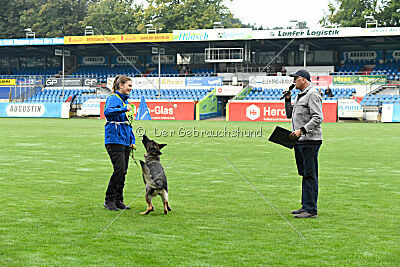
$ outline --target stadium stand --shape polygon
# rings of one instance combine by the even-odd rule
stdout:
[[[19,68],[21,69],[11,68],[5,71],[4,69],[0,72],[2,73],[1,77],[6,79],[9,75],[12,79],[12,75],[25,76],[30,76],[34,75],[48,77],[52,76],[58,73],[61,69],[53,67],[50,67],[45,69],[43,68]]]
[[[81,66],[73,73],[68,77],[87,78],[99,78],[100,81],[104,82],[110,77],[114,77],[119,74],[123,73],[125,75],[129,76],[133,76],[139,74],[137,70],[131,66],[129,65],[116,65],[112,67],[107,66],[103,65],[92,65],[88,66]],[[138,67],[139,72],[143,72],[143,68]]]
[[[77,95],[74,104],[82,104],[86,101],[90,99],[105,99],[109,96],[106,94],[96,94],[96,89],[66,89],[63,96],[63,89],[46,89],[39,93],[34,96],[27,99],[27,102],[33,102],[31,103],[41,102],[65,102],[71,96]],[[135,89],[131,91],[130,96],[131,99],[140,99],[142,95],[147,99],[152,100],[161,99],[178,100],[176,99],[185,100],[193,100],[198,101],[207,95],[212,89],[178,89],[162,89],[160,94],[158,90],[154,89]]]
[[[124,64],[120,64],[118,65],[114,65],[111,67],[107,65],[95,65],[81,66],[77,69],[70,75],[67,77],[86,78],[98,78],[102,82],[106,82],[107,78],[112,78],[119,74],[123,74],[127,76],[136,76],[140,73],[146,76],[154,77],[158,76],[158,65],[153,64],[148,66],[147,68],[141,67],[137,67],[139,72],[134,68],[132,66]],[[210,68],[195,68],[191,69],[189,73],[180,73],[177,65],[171,64],[163,64],[161,67],[161,75],[164,77],[177,77],[181,75],[206,76],[211,76],[215,72]]]
[[[359,74],[378,75],[386,75],[389,80],[400,80],[400,73],[399,69],[400,65],[400,61],[396,60],[388,60],[384,63],[380,63],[379,61],[373,60],[368,60],[352,61],[346,60],[342,66],[336,67],[336,73],[332,73],[332,75],[355,75]]]
[[[89,99],[102,98],[106,98],[108,95],[96,95],[96,89],[68,89],[64,90],[64,95],[62,89],[44,89],[43,91],[38,93],[34,96],[27,99],[27,102],[65,102],[71,96],[77,95],[77,104],[81,104]]]
[[[243,100],[279,100],[282,95],[282,92],[287,88],[264,89],[261,87],[254,87],[250,92]],[[333,97],[328,97],[325,93],[325,88],[320,88],[316,88],[322,92],[323,92],[323,100],[331,100],[344,99],[352,97],[356,92],[356,88],[337,88],[331,89]],[[298,95],[300,91],[295,88],[292,92],[292,100]]]
[[[142,95],[147,99],[153,100],[158,99],[164,99],[166,98],[172,100],[178,100],[176,99],[185,100],[193,100],[198,101],[204,97],[212,90],[211,88],[205,89],[184,89],[179,88],[175,89],[161,89],[161,96],[159,90],[155,89],[136,89],[131,91],[130,98],[133,99],[140,99]]]
[[[361,105],[366,106],[378,106],[384,104],[400,104],[400,95],[387,95],[383,94],[381,95],[366,95],[362,100],[360,103]]]

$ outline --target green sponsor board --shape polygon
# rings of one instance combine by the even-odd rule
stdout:
[[[196,120],[200,120],[214,117],[219,116],[221,109],[221,108],[218,104],[217,96],[214,94],[216,93],[216,89],[214,89],[196,104]]]
[[[249,86],[244,89],[232,99],[232,101],[235,100],[243,100],[250,92],[253,88],[252,86]]]
[[[371,84],[382,85],[386,84],[387,80],[386,76],[382,75],[352,75],[350,76],[334,76],[333,79],[333,85],[366,85]]]

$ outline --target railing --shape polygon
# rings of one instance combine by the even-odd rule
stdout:
[[[44,82],[44,78],[42,76],[28,75],[0,75],[0,79],[4,79],[15,80],[15,85],[10,85],[10,91],[9,102],[20,102],[34,95],[38,92],[42,90]]]

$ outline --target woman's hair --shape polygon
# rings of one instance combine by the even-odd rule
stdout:
[[[116,78],[114,80],[112,90],[114,93],[121,88],[118,86],[121,84],[124,84],[129,81],[132,81],[131,78],[130,78],[126,76],[122,75],[123,76],[116,76]]]

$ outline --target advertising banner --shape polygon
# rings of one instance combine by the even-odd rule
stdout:
[[[353,60],[351,61],[360,60],[382,60],[383,58],[383,56],[382,51],[368,50],[357,50],[355,51],[344,51],[343,54],[342,59],[345,60]]]
[[[222,108],[222,104],[219,104],[218,101],[216,94],[215,96],[216,90],[217,89],[214,89],[201,100],[196,104],[196,120],[200,120],[214,117],[222,115],[221,114]]]
[[[20,78],[16,80],[16,83],[19,85],[25,86],[30,85],[43,85],[44,79],[40,78],[32,79],[34,78]]]
[[[128,64],[129,62],[133,64],[137,64],[138,62],[143,61],[143,57],[141,56],[124,56],[126,57],[120,56],[114,56],[112,60],[112,63],[115,64]]]
[[[398,104],[383,104],[382,107],[382,113],[381,122],[400,122],[400,105]]]
[[[175,55],[161,55],[160,60],[161,63],[164,64],[174,64],[176,60],[176,59]],[[159,56],[157,55],[149,55],[147,58],[147,62],[150,62],[154,64],[158,64],[159,60]],[[162,70],[162,67],[161,68]]]
[[[325,28],[303,29],[291,29],[269,30],[261,30],[253,31],[252,36],[253,39],[291,39],[295,37],[298,39],[309,38],[332,38],[355,37],[361,37],[392,36],[396,36],[400,35],[400,27],[390,27],[372,28],[350,27],[345,27],[343,28]]]
[[[338,117],[341,118],[363,118],[363,108],[356,100],[352,99],[339,99],[338,102]]]
[[[16,84],[16,80],[14,79],[0,79],[0,86],[7,85],[14,85]]]
[[[332,85],[333,81],[333,76],[313,76],[311,77],[312,83],[313,85],[318,87],[319,86],[328,86]]]
[[[227,117],[229,121],[253,121],[276,122],[289,122],[292,120],[287,118],[284,105],[284,101],[246,101],[239,100],[235,101],[232,101],[227,109],[228,114]],[[337,122],[337,101],[324,101],[323,106],[323,112],[324,122]]]
[[[274,89],[276,88],[281,89],[285,89],[289,87],[293,82],[294,81],[293,77],[287,76],[256,76],[252,75],[249,77],[249,81],[251,81],[250,85],[254,87],[262,87],[266,89]],[[333,81],[333,77],[331,76],[313,76],[311,77],[312,85],[315,86],[327,86],[331,85]]]
[[[79,87],[83,86],[83,79],[81,78],[68,78],[64,79],[64,86],[67,87]],[[48,87],[62,87],[63,83],[61,78],[50,78],[45,80],[47,81],[45,83],[47,88]],[[97,79],[96,82],[97,84]]]
[[[371,84],[378,85],[385,85],[387,81],[386,76],[380,75],[352,75],[350,76],[334,76],[333,79],[333,85],[367,85]]]
[[[195,106],[194,101],[190,100],[171,101],[171,103],[167,101],[147,100],[146,101],[147,106],[150,111],[150,113],[152,120],[194,120],[194,112]],[[100,101],[100,118],[105,120],[104,112],[105,100]],[[130,103],[135,105],[134,115],[136,116],[137,110],[140,105],[140,100],[133,100],[135,101],[128,100]]]
[[[229,40],[246,40],[252,38],[252,32],[253,32],[251,28],[237,28],[233,29],[212,29],[190,30],[173,30],[173,41],[208,41]]]
[[[132,82],[133,88],[140,89],[158,89],[159,87],[159,82],[161,81],[161,87],[162,89],[175,88],[183,88],[185,85],[185,78],[183,77],[161,77],[161,79],[157,77],[134,77],[136,78],[132,78]]]
[[[240,93],[243,89],[243,86],[221,86],[216,88],[216,95],[219,96],[235,96]]]
[[[185,85],[187,86],[202,87],[218,86],[222,86],[223,84],[223,78],[221,77],[186,77]]]
[[[82,116],[88,116],[92,115],[96,116],[100,116],[100,105],[101,99],[89,99],[82,104],[80,114]]]
[[[249,81],[251,81],[250,85],[255,86],[253,87],[261,86],[264,88],[270,89],[281,88],[288,88],[293,82],[293,77],[287,76],[258,76],[253,75],[249,76]]]
[[[219,86],[222,86],[223,82],[223,77],[161,77],[161,89],[172,89],[190,87],[194,87],[199,88],[203,87],[207,88]],[[138,89],[159,89],[159,77],[132,77],[132,84],[133,88]],[[107,78],[107,86],[110,90],[113,84],[114,78]]]
[[[400,58],[400,50],[386,50],[386,54],[385,58],[388,60],[399,60]]]
[[[100,35],[88,36],[65,36],[62,42],[66,45],[75,44],[102,44],[111,42],[112,43],[129,43],[152,42],[165,42],[172,41],[173,37],[173,33],[158,33],[154,34],[136,34],[114,35],[105,35],[104,37]]]
[[[63,45],[64,43],[64,38],[25,38],[23,39],[1,39],[0,42],[0,46],[22,46],[41,45]]]
[[[107,64],[108,62],[108,58],[103,56],[86,56],[84,57],[80,57],[79,60],[78,64],[81,65],[94,65]]]
[[[61,118],[62,104],[63,103],[6,103],[0,103],[0,117],[38,117],[45,118],[43,117],[50,118]]]

